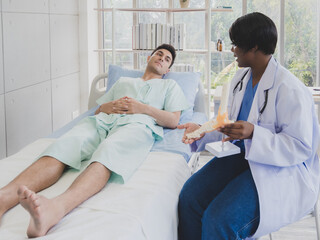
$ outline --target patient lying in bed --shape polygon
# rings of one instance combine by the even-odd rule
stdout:
[[[43,152],[37,161],[19,175],[11,182],[0,190],[0,218],[9,209],[20,203],[29,213],[31,217],[27,233],[28,237],[36,237],[45,235],[51,227],[58,223],[66,214],[102,189],[108,181],[126,182],[145,159],[153,144],[155,139],[161,139],[163,135],[162,127],[175,128],[178,124],[181,111],[188,108],[188,103],[179,86],[172,80],[162,79],[162,75],[168,72],[175,59],[175,51],[172,46],[164,44],[160,46],[149,56],[146,70],[142,78],[122,78],[102,97],[97,101],[100,105],[95,116],[88,117]],[[66,166],[79,169],[82,161],[89,158],[91,163],[87,168],[72,184],[64,193],[52,199],[48,199],[35,193],[40,191],[54,184],[61,176]]]

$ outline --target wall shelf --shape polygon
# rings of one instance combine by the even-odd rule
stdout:
[[[95,11],[106,12],[118,11],[137,12],[173,12],[171,13],[180,12],[201,12],[207,11],[207,8],[96,8]],[[212,7],[211,12],[231,12],[234,10],[231,8],[213,8]]]
[[[132,53],[149,52],[153,50],[154,49],[115,49],[115,52],[124,53]],[[192,53],[201,54],[207,54],[209,50],[205,49],[184,49],[182,50],[175,50],[179,53],[180,52]],[[218,53],[222,53],[220,54],[227,53],[232,53],[231,50],[227,50],[221,51],[212,50],[209,52],[213,54]],[[98,52],[113,52],[113,49],[109,48],[111,49],[96,49],[93,51]]]
[[[135,70],[140,68],[139,53],[149,53],[153,50],[125,49],[120,49],[115,47],[116,37],[115,29],[118,27],[115,23],[115,15],[119,12],[131,12],[133,17],[133,26],[139,25],[139,13],[166,13],[166,24],[170,25],[174,25],[174,13],[183,13],[202,12],[204,16],[204,24],[205,32],[203,49],[189,49],[177,50],[178,54],[182,52],[186,53],[203,55],[205,58],[205,65],[203,74],[205,81],[205,87],[210,88],[211,84],[211,60],[212,54],[216,54],[220,53],[222,57],[225,54],[230,54],[231,50],[226,50],[219,52],[211,47],[211,26],[212,22],[211,18],[213,13],[224,13],[233,12],[232,8],[225,6],[215,7],[211,7],[211,0],[205,0],[205,7],[201,8],[175,8],[174,5],[173,0],[167,0],[169,8],[139,8],[137,2],[133,0],[133,7],[127,8],[105,8],[103,7],[95,8],[101,15],[106,12],[111,13],[112,17],[111,24],[108,24],[112,29],[112,37],[111,41],[112,47],[108,49],[104,49],[101,42],[100,49],[93,50],[101,55],[101,60],[104,53],[110,53],[112,56],[112,63],[115,64],[116,60],[116,54],[123,53],[133,53],[133,62]],[[208,113],[210,113],[211,92],[208,90],[206,102],[208,107]]]
[[[132,53],[149,52],[153,50],[153,49],[119,49],[114,49],[115,52],[124,53]],[[183,50],[175,50],[178,52],[176,53],[181,52],[193,53],[202,54],[207,54],[208,52],[208,50],[206,49],[185,49]],[[95,52],[113,52],[113,49],[96,49]]]

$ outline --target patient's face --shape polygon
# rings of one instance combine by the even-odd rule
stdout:
[[[171,52],[165,49],[159,49],[149,58],[148,63],[148,68],[150,68],[150,70],[160,75],[167,74],[165,73],[169,72],[169,68],[172,61],[172,57]]]

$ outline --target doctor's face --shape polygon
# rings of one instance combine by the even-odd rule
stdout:
[[[172,57],[171,52],[165,49],[160,49],[153,53],[153,55],[148,57],[148,63],[147,67],[153,72],[157,74],[161,75],[165,74],[169,72],[169,68],[171,64],[172,60]]]
[[[234,45],[233,44],[231,50],[234,54],[234,58],[235,57],[239,67],[250,67],[251,64],[250,64],[252,57],[252,50],[246,51]]]

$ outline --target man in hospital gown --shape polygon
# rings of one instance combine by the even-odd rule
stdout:
[[[190,107],[182,91],[175,81],[168,79],[162,79],[163,74],[167,73],[174,62],[175,50],[172,46],[164,44],[155,49],[148,58],[148,62],[144,75],[140,78],[120,78],[104,96],[96,101],[100,105],[94,116],[87,117],[70,131],[59,139],[41,154],[39,159],[7,185],[0,190],[0,218],[9,209],[19,203],[30,213],[31,218],[27,233],[28,237],[37,237],[45,235],[51,227],[58,223],[64,216],[77,206],[101,190],[108,181],[126,182],[144,160],[149,152],[155,140],[161,139],[163,135],[162,127],[175,128],[178,124],[181,111]],[[91,164],[87,168],[64,193],[52,199],[48,199],[35,193],[53,185],[61,176],[66,166],[80,170],[81,161],[90,159]]]

